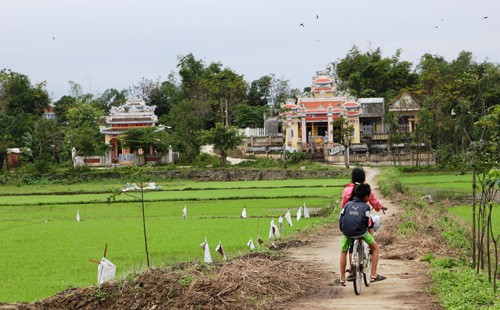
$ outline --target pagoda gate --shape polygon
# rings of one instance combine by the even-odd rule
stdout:
[[[359,117],[362,113],[360,104],[348,97],[340,96],[334,96],[336,91],[333,79],[326,74],[318,73],[313,79],[310,96],[299,97],[296,104],[294,101],[289,101],[281,107],[285,110],[281,115],[283,120],[283,129],[285,133],[285,145],[287,150],[296,151],[305,151],[315,157],[322,157],[326,155],[325,151],[340,148],[340,127],[334,125],[334,120],[344,117],[354,128],[354,136],[351,143],[360,143],[359,130]]]
[[[143,100],[128,100],[125,104],[118,107],[112,107],[108,116],[106,116],[105,121],[109,127],[105,126],[101,127],[100,131],[104,135],[106,144],[110,145],[111,149],[109,156],[111,157],[111,162],[123,164],[134,164],[136,161],[136,154],[132,154],[129,149],[125,147],[121,144],[120,137],[127,130],[148,127],[154,127],[158,119],[154,113],[156,106],[147,106]],[[139,150],[139,155],[143,155],[147,159],[147,155],[153,154],[154,150],[151,149],[147,150]]]

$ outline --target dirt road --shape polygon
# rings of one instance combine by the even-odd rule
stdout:
[[[384,249],[381,245],[380,258],[377,272],[387,277],[384,281],[373,283],[368,287],[363,287],[360,295],[355,295],[352,282],[347,282],[345,287],[339,285],[339,268],[340,240],[341,234],[337,227],[332,227],[312,237],[308,246],[288,249],[285,254],[287,259],[300,262],[313,268],[324,272],[324,282],[321,290],[314,294],[300,299],[288,304],[283,305],[282,309],[441,309],[426,292],[426,288],[430,282],[430,278],[427,273],[426,263],[411,260],[394,260],[384,259]],[[396,213],[400,212],[399,207],[386,200],[379,191],[374,178],[379,171],[374,168],[365,168],[367,175],[366,182],[370,184],[377,198],[389,209],[385,215],[380,214],[384,220],[382,226],[391,225],[391,221]]]

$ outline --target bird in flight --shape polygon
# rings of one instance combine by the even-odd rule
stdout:
[[[55,40],[55,37],[51,38],[54,40]]]
[[[305,28],[304,24],[302,23],[298,25],[301,26]]]
[[[489,16],[484,16],[483,19],[487,19],[488,17]]]
[[[316,19],[319,19],[319,17],[320,16],[316,15]]]

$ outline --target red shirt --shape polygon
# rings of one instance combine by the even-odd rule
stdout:
[[[342,209],[348,201],[352,194],[355,185],[354,183],[350,183],[344,188],[342,196],[342,204],[341,202]],[[381,210],[383,206],[378,199],[374,196],[373,192],[371,192],[369,198],[369,203],[377,212]]]

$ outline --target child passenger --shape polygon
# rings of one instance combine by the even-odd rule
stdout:
[[[371,281],[374,282],[380,281],[386,279],[385,277],[377,274],[377,269],[379,253],[379,248],[372,235],[368,231],[372,221],[370,213],[370,207],[367,203],[371,193],[371,187],[367,184],[360,184],[356,186],[353,199],[346,204],[343,209],[339,218],[339,226],[344,235],[343,234],[341,241],[340,272],[340,284],[345,286],[345,273],[347,252],[352,243],[355,238],[363,237],[364,240],[368,245],[372,251],[372,260]]]

